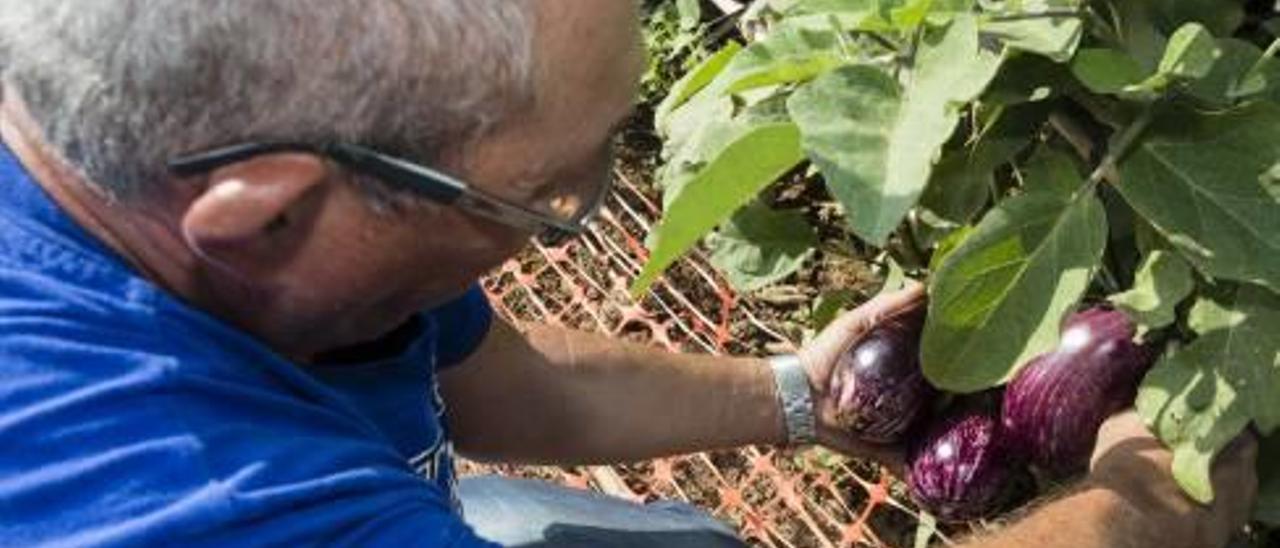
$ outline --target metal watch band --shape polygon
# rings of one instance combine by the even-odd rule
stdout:
[[[816,440],[816,422],[811,388],[808,376],[798,356],[794,355],[782,355],[769,358],[775,378],[778,397],[784,417],[788,444],[794,446],[813,444]]]

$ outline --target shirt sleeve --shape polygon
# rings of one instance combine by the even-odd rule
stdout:
[[[439,328],[437,354],[438,368],[442,369],[458,364],[470,356],[481,344],[489,332],[493,319],[493,310],[482,288],[477,284],[461,297],[430,312],[434,316]]]

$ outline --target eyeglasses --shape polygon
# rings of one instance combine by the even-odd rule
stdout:
[[[588,224],[600,211],[611,190],[612,178],[607,176],[591,198],[581,202],[561,218],[489,195],[456,178],[431,168],[356,145],[340,144],[317,145],[291,142],[262,142],[235,145],[173,159],[168,164],[169,172],[178,177],[196,176],[261,155],[291,152],[304,152],[322,155],[357,173],[373,177],[397,189],[408,190],[435,202],[456,207],[499,223],[536,234],[539,242],[550,247],[557,246],[584,233]]]

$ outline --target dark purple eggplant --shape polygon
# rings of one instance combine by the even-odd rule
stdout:
[[[1060,344],[1055,350],[1033,359],[1015,377],[1006,389],[1003,403],[1002,434],[1012,449],[1051,476],[1062,477],[1083,471],[1086,467],[1100,426],[1110,416],[1134,403],[1138,386],[1153,361],[1154,353],[1151,348],[1134,342],[1136,327],[1124,313],[1106,308],[1094,308],[1074,315],[1064,325]]]
[[[900,442],[903,434],[919,423],[937,397],[937,392],[924,378],[919,361],[919,346],[927,307],[921,306],[884,321],[842,354],[833,372],[831,389],[836,396],[836,417],[839,425],[859,439],[873,443],[886,444]]]
[[[988,516],[1004,508],[1017,497],[1019,489],[1030,485],[1030,475],[1015,455],[1009,453],[999,436],[999,422],[994,414],[965,410],[933,425],[918,442],[912,445],[908,455],[907,483],[912,497],[921,507],[944,521],[964,521]]]

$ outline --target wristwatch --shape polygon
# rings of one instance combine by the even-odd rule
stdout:
[[[816,442],[816,422],[812,392],[808,376],[798,356],[791,354],[775,356],[768,359],[774,374],[777,394],[784,418],[788,445],[793,446],[809,445]]]

